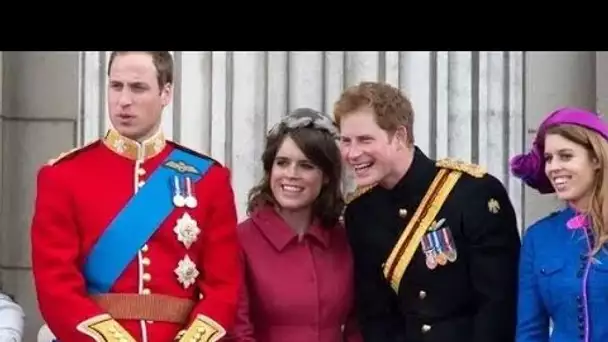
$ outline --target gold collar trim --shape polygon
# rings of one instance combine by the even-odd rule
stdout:
[[[161,152],[166,145],[166,141],[164,135],[160,130],[153,136],[141,143],[123,136],[114,129],[110,129],[104,137],[103,142],[109,149],[120,155],[133,160],[145,160],[155,156]]]

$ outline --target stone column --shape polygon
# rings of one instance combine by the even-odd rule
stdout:
[[[35,341],[41,321],[37,306],[31,270],[30,249],[30,236],[29,232],[35,195],[36,177],[39,167],[49,159],[75,146],[77,131],[76,127],[79,114],[79,52],[3,52],[2,94],[1,129],[2,164],[0,210],[0,279],[5,291],[13,295],[26,312],[26,320],[24,341]],[[61,286],[61,284],[48,284],[48,286]]]
[[[603,114],[606,119],[608,112],[608,51],[596,51],[596,77],[597,111]]]
[[[525,57],[525,143],[524,148],[529,148],[536,133],[537,128],[547,114],[559,107],[566,106],[576,106],[596,111],[596,52],[590,52],[526,52]],[[553,195],[539,195],[536,191],[526,187],[524,194],[524,227],[528,226],[541,217],[563,206]]]

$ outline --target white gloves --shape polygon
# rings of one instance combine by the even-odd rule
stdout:
[[[0,342],[21,342],[23,337],[24,323],[24,319],[25,315],[21,307],[17,304],[7,295],[0,293]]]

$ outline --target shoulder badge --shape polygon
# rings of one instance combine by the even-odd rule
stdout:
[[[468,163],[463,161],[449,158],[445,158],[437,161],[436,164],[438,167],[448,169],[460,171],[468,174],[474,177],[478,178],[482,178],[486,174],[486,170],[481,166],[477,164]]]
[[[488,209],[490,213],[497,214],[500,210],[500,204],[495,198],[491,198],[488,202]]]
[[[171,140],[166,140],[168,141],[166,142],[171,144],[176,148],[194,155],[199,156],[199,157],[208,159],[214,162],[215,164],[222,165],[220,162],[210,156],[187,147],[176,142]]]
[[[372,189],[376,185],[374,184],[372,185],[371,185],[360,187],[359,186],[353,191],[349,193],[345,196],[345,204],[347,205],[359,197]]]
[[[78,153],[90,147],[99,142],[99,140],[96,140],[82,146],[73,148],[70,150],[62,152],[56,157],[48,160],[47,165],[54,165],[63,160],[67,157],[73,156]]]

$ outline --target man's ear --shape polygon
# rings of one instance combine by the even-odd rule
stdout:
[[[173,84],[169,83],[166,83],[164,87],[161,90],[161,102],[163,107],[167,106],[170,102],[172,98],[173,94]]]
[[[406,127],[401,125],[402,126],[398,126],[394,133],[393,138],[398,145],[399,148],[407,148],[408,144],[407,143],[407,129]]]

